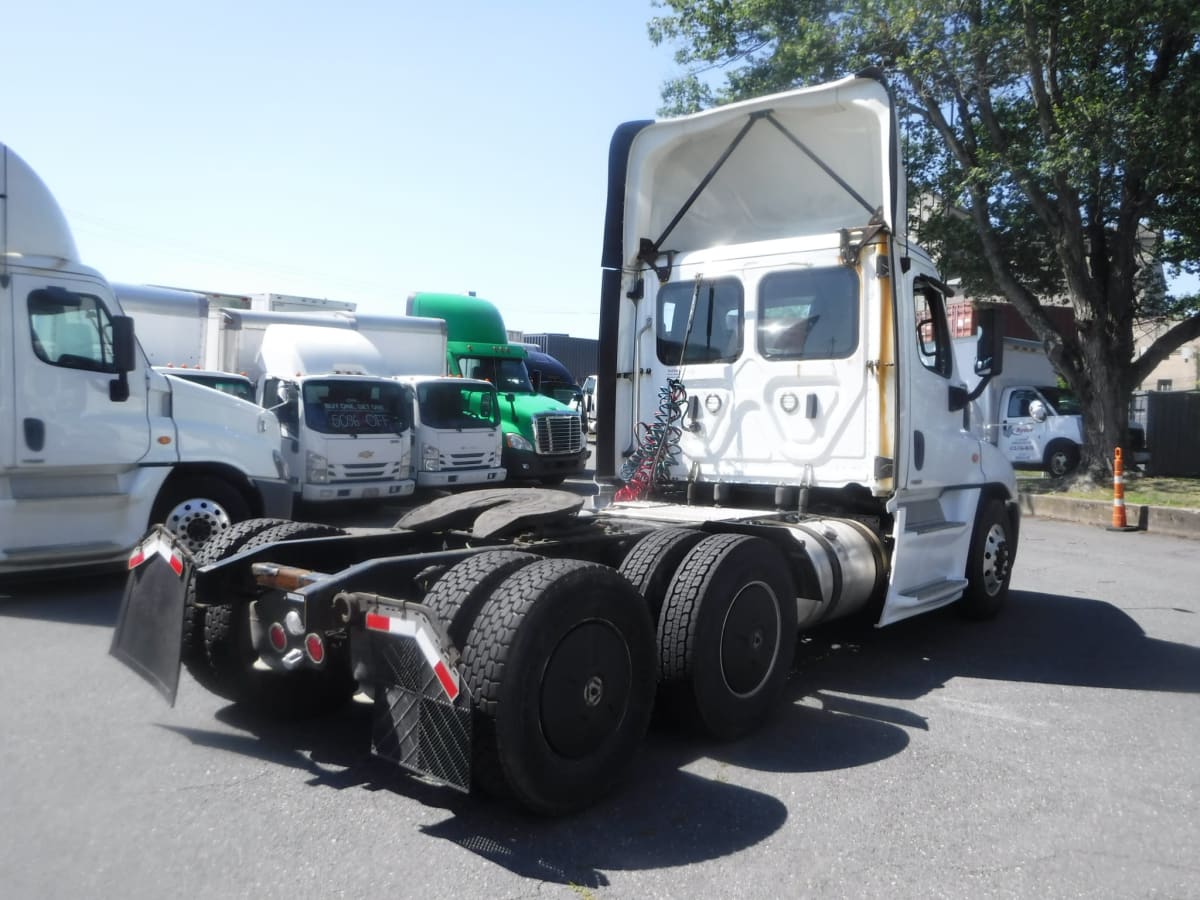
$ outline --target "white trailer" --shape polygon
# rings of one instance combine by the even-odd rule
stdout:
[[[445,320],[429,317],[356,313],[353,326],[377,348],[384,359],[387,370],[393,375],[415,375],[430,376],[447,374],[447,326]]]
[[[122,614],[132,624],[184,606],[187,595],[211,604],[207,682],[241,702],[307,711],[343,704],[359,689],[375,698],[375,752],[417,772],[465,790],[474,785],[543,814],[573,810],[604,797],[633,762],[653,711],[724,740],[750,734],[776,708],[803,630],[835,618],[863,614],[883,626],[954,603],[967,618],[993,617],[1004,605],[1016,551],[1019,516],[1014,470],[995,447],[963,426],[971,395],[952,350],[945,300],[950,293],[925,253],[908,239],[901,145],[889,91],[876,76],[866,75],[721,107],[681,119],[623,124],[611,139],[597,382],[596,504],[570,493],[526,488],[466,492],[412,510],[392,528],[330,537],[312,531],[264,531],[251,551],[235,545],[174,577],[157,561],[135,569]],[[159,629],[119,628],[113,650],[138,668],[173,699],[175,630],[167,618]],[[977,351],[981,374],[1003,357],[986,316]]]
[[[112,287],[125,313],[135,319],[139,341],[151,365],[180,368],[203,368],[206,361],[206,324],[209,318],[210,304],[209,297],[201,293],[157,286],[114,283]]]
[[[353,313],[356,309],[357,304],[353,302],[275,293],[257,293],[248,295],[250,302],[249,309],[262,312],[342,312]]]
[[[249,516],[289,517],[292,502],[280,452],[278,423],[262,409],[207,388],[169,378],[153,369],[134,336],[134,324],[101,274],[81,264],[70,229],[54,197],[34,171],[11,149],[0,143],[0,574],[45,572],[123,562],[150,522],[164,523],[182,546],[195,550]]]

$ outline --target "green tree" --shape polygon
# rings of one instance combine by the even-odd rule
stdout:
[[[1069,386],[1081,397],[1087,431],[1084,464],[1095,476],[1109,471],[1114,446],[1128,447],[1128,410],[1131,393],[1162,359],[1200,333],[1200,297],[1168,295],[1157,273],[1200,273],[1200,5],[1192,0],[662,0],[648,28],[651,41],[672,46],[683,73],[663,86],[664,114],[690,112],[710,105],[825,81],[871,66],[883,69],[896,98],[910,182],[909,197],[926,200],[911,227],[949,276],[961,277],[967,295],[1007,299],[1031,326]],[[1139,354],[1134,339],[1134,323],[1157,316],[1172,325]],[[1058,330],[1042,304],[1057,299],[1074,307],[1075,327]]]

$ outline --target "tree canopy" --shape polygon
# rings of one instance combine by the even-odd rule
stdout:
[[[719,103],[831,80],[873,65],[884,70],[897,101],[912,197],[922,200],[910,227],[948,275],[959,277],[968,296],[1009,300],[1027,321],[1084,407],[1088,434],[1084,460],[1094,472],[1103,469],[1115,446],[1128,445],[1127,414],[1130,394],[1169,353],[1200,334],[1200,297],[1170,295],[1161,274],[1200,273],[1200,6],[1193,0],[660,0],[648,30],[653,43],[673,46],[681,74],[663,86],[664,114],[685,113]],[[1137,352],[1134,325],[1150,318],[1165,323],[1156,340]],[[1068,302],[1075,312],[1075,326],[1059,329],[1043,307],[1052,302]]]

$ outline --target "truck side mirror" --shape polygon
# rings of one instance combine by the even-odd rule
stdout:
[[[299,389],[296,383],[288,381],[279,381],[276,392],[278,400],[282,403],[287,404],[298,402],[299,398]]]
[[[130,395],[128,373],[136,367],[136,342],[133,318],[128,316],[115,316],[111,318],[112,330],[112,342],[113,364],[117,372],[117,377],[109,382],[109,393],[111,402],[126,402]]]
[[[963,406],[975,400],[981,395],[990,381],[1001,374],[1003,369],[1003,334],[998,325],[995,308],[984,307],[976,311],[978,334],[974,371],[980,380],[964,399]]]
[[[1045,404],[1040,400],[1032,400],[1029,405],[1028,412],[1031,418],[1040,423],[1045,421],[1047,417],[1047,410]]]
[[[1002,373],[1003,363],[1003,334],[996,322],[996,312],[993,307],[977,310],[978,338],[974,368],[975,374],[983,378],[994,378]]]

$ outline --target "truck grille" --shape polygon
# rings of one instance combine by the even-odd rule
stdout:
[[[577,453],[582,449],[584,440],[581,428],[581,420],[578,414],[549,413],[534,416],[533,425],[536,453],[541,454],[556,454]]]
[[[360,481],[373,481],[397,479],[403,477],[403,468],[399,462],[385,462],[381,463],[363,463],[341,464],[331,463],[329,467],[329,482],[334,483],[350,483]]]
[[[493,451],[469,451],[449,453],[445,452],[439,453],[439,465],[442,470],[491,468],[499,466],[498,453]]]

